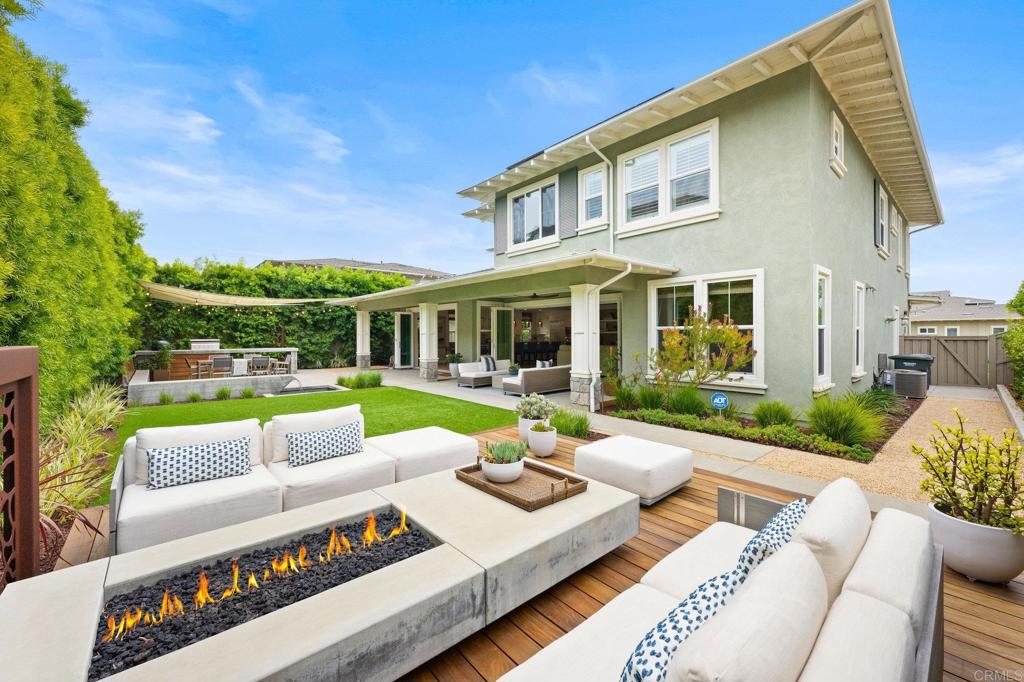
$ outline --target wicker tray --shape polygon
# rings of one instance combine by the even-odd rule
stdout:
[[[531,512],[581,493],[587,489],[588,481],[535,463],[525,459],[523,473],[516,481],[505,483],[495,483],[486,479],[479,463],[455,470],[457,479],[500,499]]]

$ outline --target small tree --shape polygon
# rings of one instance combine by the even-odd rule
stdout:
[[[710,319],[700,307],[691,307],[689,318],[685,327],[662,331],[660,347],[649,352],[648,364],[654,375],[655,383],[662,387],[688,382],[698,386],[721,380],[735,381],[731,375],[752,361],[756,353],[751,347],[752,334],[740,330],[727,314],[721,319]]]
[[[1010,327],[1001,337],[1014,375],[1011,390],[1018,399],[1024,399],[1024,322],[1018,321],[1013,321]],[[1012,311],[1024,316],[1024,283],[1022,283],[1015,297],[1007,303],[1007,308]]]

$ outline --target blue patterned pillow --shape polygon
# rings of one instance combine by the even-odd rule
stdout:
[[[148,449],[148,478],[147,489],[157,489],[207,480],[243,475],[251,472],[250,437],[246,436],[236,439],[227,441],[172,447]]]
[[[340,426],[324,430],[304,432],[290,432],[286,434],[288,445],[288,466],[292,467],[304,465],[323,460],[357,453],[363,451],[362,432],[360,421],[353,421]]]
[[[496,371],[496,362],[492,355],[482,355],[481,360],[483,371],[489,372]]]
[[[702,584],[669,612],[667,616],[646,633],[629,658],[620,676],[620,682],[659,682],[665,679],[671,659],[678,647],[717,612],[735,592],[758,564],[788,542],[794,530],[806,512],[806,501],[801,499],[787,505],[777,512],[747,544],[741,552],[736,566],[733,570],[714,577]]]

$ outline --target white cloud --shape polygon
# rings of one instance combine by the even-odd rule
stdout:
[[[417,153],[421,148],[422,133],[398,121],[382,108],[374,103],[366,102],[365,107],[370,118],[381,130],[383,142],[392,152],[405,155]]]
[[[935,162],[937,181],[940,187],[952,189],[969,188],[975,190],[995,189],[1002,187],[1017,190],[1020,182],[1024,179],[1024,145],[1012,144],[974,154],[946,155],[936,155]]]
[[[587,105],[600,103],[605,99],[611,79],[610,70],[604,60],[594,59],[588,68],[581,69],[549,67],[535,62],[513,76],[513,80],[527,93],[536,95],[552,103],[569,106]]]
[[[317,159],[325,162],[336,163],[349,153],[341,138],[328,130],[315,124],[310,118],[301,111],[305,104],[305,99],[294,95],[280,94],[263,95],[249,78],[236,78],[233,85],[246,102],[260,113],[261,124],[267,133],[292,140],[306,148]]]
[[[160,90],[131,90],[113,94],[107,94],[90,103],[92,113],[90,125],[98,131],[122,132],[127,131],[155,137],[173,136],[176,140],[199,144],[211,144],[222,134],[214,119],[194,109],[171,104],[173,96]]]

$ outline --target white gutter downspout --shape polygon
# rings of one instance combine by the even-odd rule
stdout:
[[[609,244],[609,252],[615,254],[615,241],[613,225],[614,208],[613,203],[614,192],[613,181],[613,165],[609,158],[593,144],[588,133],[585,137],[586,144],[607,164],[608,192],[607,200],[608,216]],[[581,187],[579,191],[583,191]]]
[[[595,359],[589,357],[591,346],[588,340],[588,364],[591,370],[590,409],[592,413],[596,411],[596,388],[599,384],[601,374],[599,369],[595,370],[594,367]],[[629,262],[624,270],[599,285],[591,294],[597,298],[599,311],[601,291],[608,286],[631,274],[633,267],[633,263]]]

